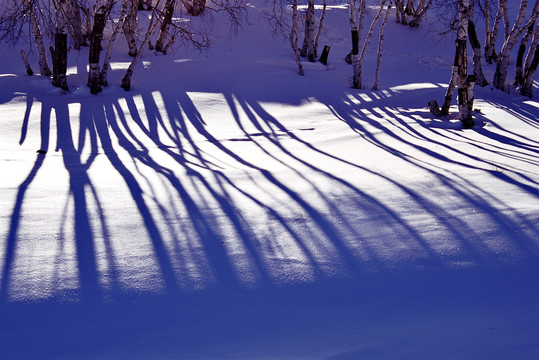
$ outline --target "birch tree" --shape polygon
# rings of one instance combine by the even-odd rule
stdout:
[[[117,22],[114,26],[113,31],[110,37],[105,55],[103,64],[100,75],[100,84],[105,87],[108,86],[108,71],[110,67],[110,63],[113,47],[118,33],[121,27],[122,28],[125,21],[129,0],[123,0],[120,14]]]
[[[298,46],[298,33],[297,29],[298,25],[298,4],[297,0],[292,0],[292,23],[290,32],[289,37],[294,54],[295,60],[298,67],[298,71],[299,75],[303,76],[304,72],[300,57],[300,52]]]
[[[450,79],[442,108],[439,115],[446,116],[448,115],[455,87],[458,89],[458,104],[459,116],[464,128],[468,129],[474,127],[474,122],[472,116],[474,97],[473,92],[476,76],[467,74],[468,68],[467,49],[469,21],[472,10],[473,0],[458,0],[458,17],[457,36],[455,50],[455,56]],[[437,106],[432,106],[431,111],[435,115],[438,111]],[[434,101],[428,104],[434,103]]]
[[[357,85],[354,81],[354,88],[362,88],[362,67],[370,41],[371,41],[375,26],[382,14],[383,10],[386,0],[382,0],[381,3],[380,8],[372,22],[369,28],[360,54],[359,59],[356,65],[359,69],[354,71],[354,75],[357,71]],[[363,11],[365,11],[365,2],[363,2]]]
[[[359,43],[364,24],[364,18],[366,10],[366,0],[359,0],[359,14],[356,13],[356,0],[349,0],[350,26],[351,30],[352,42],[352,47],[351,58],[353,70],[353,88],[361,88],[361,70],[359,60]]]
[[[534,34],[531,43],[530,48],[526,57],[524,68],[523,82],[520,91],[521,95],[532,97],[532,93],[533,85],[534,75],[537,69],[539,62],[539,23],[535,28]]]
[[[316,27],[315,6],[315,0],[308,0],[307,10],[305,16],[305,33],[304,40],[301,52],[301,57],[307,57],[308,61],[313,62],[315,61],[315,32]]]
[[[38,62],[41,75],[45,76],[49,76],[52,74],[50,69],[48,65],[46,52],[38,19],[37,18],[34,3],[35,5],[35,1],[31,0],[25,0],[24,3],[27,10],[28,17],[30,22],[32,33],[37,50],[38,58]]]
[[[167,0],[165,4],[164,11],[163,19],[161,25],[160,34],[156,42],[155,47],[156,51],[163,52],[168,35],[170,26],[171,26],[173,15],[175,4],[175,0]]]
[[[159,0],[154,8],[150,22],[143,41],[138,50],[136,55],[130,64],[121,82],[121,86],[125,91],[129,91],[131,88],[131,81],[134,70],[136,66],[142,57],[144,50],[148,45],[151,38],[155,32],[158,26],[159,22],[156,18],[156,11],[155,7],[157,7],[159,3]]]
[[[83,46],[88,46],[85,42],[82,24],[82,19],[80,11],[80,6],[76,0],[68,0],[67,3],[66,10],[67,28],[70,35],[73,40],[73,47],[78,50]]]
[[[468,23],[472,7],[470,5],[470,0],[459,0],[459,26],[457,31],[456,52],[458,71],[457,81],[458,89],[458,104],[460,119],[464,128],[472,128],[474,124],[472,117],[473,104],[474,100],[473,93],[473,89],[475,80],[475,76],[468,76],[467,71],[467,49]]]
[[[318,30],[315,38],[314,47],[314,57],[318,57],[318,51],[319,41],[323,28],[324,21],[327,7],[327,1],[323,0],[323,6],[318,25]]]
[[[499,25],[506,6],[506,1],[500,0],[494,20],[492,28],[490,28],[490,0],[484,0],[484,6],[480,0],[478,2],[481,11],[485,20],[485,52],[484,56],[487,63],[491,64],[497,60],[497,56],[495,48],[496,41],[498,33]]]
[[[388,16],[391,8],[391,1],[389,1],[387,9],[385,10],[385,14],[383,15],[383,19],[379,31],[379,38],[377,56],[377,63],[375,75],[375,79],[372,88],[373,90],[377,90],[379,86],[379,82],[381,66],[382,50],[383,46],[384,34],[384,30],[388,20]]]
[[[406,18],[405,8],[404,3],[405,0],[394,0],[396,9],[396,22],[406,26],[408,24]]]
[[[123,29],[124,35],[126,39],[128,47],[128,55],[133,57],[137,55],[136,33],[137,27],[137,20],[138,0],[128,0],[127,7],[127,14],[123,24]]]
[[[55,45],[53,54],[54,58],[53,65],[53,78],[52,85],[58,87],[66,91],[68,90],[66,73],[67,71],[67,21],[66,17],[67,9],[67,0],[57,0],[55,12],[56,18],[56,22],[54,40]]]
[[[434,0],[419,0],[417,7],[414,10],[412,7],[413,13],[413,19],[409,22],[409,26],[412,27],[418,27],[420,23],[424,18],[427,12],[431,6],[434,2]]]
[[[528,43],[534,32],[535,22],[534,22],[529,25],[527,30],[522,38],[518,51],[515,69],[515,77],[514,86],[522,86],[524,83],[524,57],[526,52],[526,48]]]
[[[99,64],[101,49],[101,44],[108,14],[113,4],[111,0],[97,0],[95,7],[94,21],[92,29],[89,56],[89,69],[88,82],[87,84],[92,94],[97,94],[102,90],[101,85],[101,74]]]
[[[473,18],[475,3],[476,0],[469,0],[468,13],[467,12],[468,18],[468,37],[473,50],[473,57],[474,73],[476,80],[476,84],[482,87],[484,87],[489,84],[485,77],[482,69],[481,54],[481,47],[477,35],[475,25]]]
[[[533,9],[531,18],[526,25],[522,26],[525,16],[528,3],[528,0],[521,0],[517,18],[502,47],[496,65],[496,69],[493,82],[494,87],[502,90],[506,90],[506,80],[511,52],[518,39],[531,23],[535,22],[536,19],[539,14],[539,0],[536,0],[535,5]]]

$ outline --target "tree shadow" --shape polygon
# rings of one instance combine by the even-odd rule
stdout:
[[[26,142],[33,104],[41,103],[41,150],[48,151],[53,113],[56,127],[56,151],[64,167],[68,195],[62,211],[60,230],[73,225],[73,232],[63,231],[56,239],[62,250],[36,256],[53,257],[55,279],[62,282],[62,257],[74,256],[78,282],[71,290],[79,302],[62,309],[63,293],[55,288],[47,290],[21,324],[26,324],[43,309],[62,327],[68,327],[72,316],[79,321],[79,335],[90,332],[107,318],[123,322],[94,337],[100,340],[135,323],[129,316],[137,312],[144,321],[185,321],[191,325],[203,317],[201,303],[214,308],[213,314],[231,304],[233,311],[216,317],[232,322],[240,306],[256,300],[255,313],[274,299],[273,289],[285,286],[284,302],[296,295],[303,301],[313,294],[319,299],[349,282],[359,284],[356,295],[372,289],[368,274],[385,282],[385,273],[396,287],[432,285],[432,281],[415,280],[416,274],[454,272],[460,281],[462,268],[484,273],[503,265],[511,267],[534,264],[538,257],[539,228],[533,215],[520,210],[507,195],[481,186],[479,173],[499,188],[536,200],[539,194],[535,171],[520,171],[518,164],[537,167],[537,141],[502,128],[488,114],[476,115],[485,126],[463,131],[448,120],[435,119],[421,109],[407,106],[409,99],[429,98],[436,84],[427,89],[371,91],[346,90],[339,93],[316,92],[289,97],[229,89],[207,95],[217,97],[223,114],[208,114],[195,93],[182,88],[171,90],[139,88],[127,93],[111,92],[100,98],[52,97],[28,94],[19,143]],[[18,187],[5,243],[0,291],[3,311],[25,309],[12,289],[26,282],[24,271],[16,265],[32,241],[21,236],[30,186],[54,154],[38,154],[32,169]],[[357,154],[347,154],[318,140],[320,121],[308,128],[288,115],[273,115],[270,102],[292,107],[306,101],[321,103],[329,123],[357,143]],[[514,107],[515,117],[530,126],[537,127],[531,104]],[[365,158],[361,151],[371,152],[405,170],[392,172]],[[117,346],[127,346],[134,338],[124,337]],[[181,317],[192,307],[195,313],[187,321]],[[52,358],[55,351],[42,342],[36,349],[49,349]],[[40,332],[50,331],[49,325],[41,324]],[[401,291],[412,298],[410,289]]]

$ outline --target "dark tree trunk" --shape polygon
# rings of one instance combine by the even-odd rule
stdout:
[[[101,42],[103,37],[103,33],[106,21],[106,11],[98,11],[94,16],[94,21],[91,38],[89,53],[89,65],[90,67],[88,81],[88,85],[92,94],[97,94],[102,90],[101,85],[101,75],[99,67],[99,60],[102,47],[101,46]]]
[[[452,69],[450,81],[447,88],[445,97],[444,102],[441,109],[441,116],[445,116],[449,115],[449,111],[453,97],[454,90],[456,86],[458,74],[459,58],[458,45],[456,48],[454,61]]]
[[[56,59],[54,68],[56,73],[54,77],[57,80],[55,86],[59,87],[64,90],[68,91],[66,71],[67,73],[67,33],[55,33],[55,51]]]
[[[155,45],[155,50],[161,53],[164,49],[170,26],[172,22],[173,12],[174,10],[175,0],[167,0],[164,11],[164,18],[163,18],[159,37]]]
[[[516,64],[515,73],[515,80],[514,85],[516,86],[524,84],[524,71],[523,66],[524,62],[524,58],[526,51],[526,47],[529,40],[533,36],[535,25],[535,21],[529,27],[522,39],[519,47]]]
[[[56,14],[56,21],[54,43],[55,43],[54,52],[54,68],[52,85],[67,91],[68,90],[66,77],[67,63],[67,44],[66,13],[66,0],[60,0],[57,5]]]
[[[20,52],[26,69],[27,75],[32,76],[34,73],[31,67],[27,56],[24,50],[21,50]]]
[[[481,59],[481,46],[476,33],[475,25],[473,21],[468,21],[468,31],[469,41],[473,49],[473,54],[474,74],[476,77],[476,82],[479,86],[484,87],[489,84],[484,75],[482,70]]]
[[[137,0],[129,0],[127,14],[125,20],[123,24],[124,35],[126,39],[128,46],[128,55],[134,57],[136,56],[138,51],[135,37],[136,33],[137,21]]]
[[[539,63],[539,45],[535,51],[533,59],[530,65],[527,69],[525,73],[524,80],[524,84],[521,89],[521,95],[527,96],[531,98],[533,90],[533,83],[534,75],[538,67]]]

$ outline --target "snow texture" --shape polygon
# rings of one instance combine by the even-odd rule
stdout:
[[[131,92],[118,86],[130,60],[123,38],[112,60],[108,87],[95,97],[86,86],[88,49],[69,52],[68,93],[52,87],[48,78],[27,75],[17,51],[3,50],[0,60],[0,335],[1,359],[475,359],[539,359],[539,101],[487,88],[476,88],[475,128],[463,131],[455,104],[449,118],[434,118],[427,109],[428,100],[443,98],[450,75],[455,39],[438,36],[426,23],[418,29],[406,28],[389,19],[385,34],[380,90],[367,90],[374,79],[377,41],[374,37],[363,68],[364,90],[351,89],[352,68],[343,59],[350,49],[346,6],[329,6],[321,45],[331,45],[328,65],[304,62],[305,77],[299,77],[287,38],[272,37],[262,11],[252,5],[247,23],[234,39],[220,38],[206,54],[186,48],[165,56],[148,51],[134,73]],[[483,69],[492,80],[493,64]],[[376,10],[370,9],[366,21],[370,22]]]

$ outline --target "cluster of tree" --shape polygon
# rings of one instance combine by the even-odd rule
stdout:
[[[66,76],[68,51],[71,46],[76,50],[89,45],[89,60],[88,85],[92,94],[98,94],[107,83],[107,75],[110,65],[112,50],[118,34],[123,32],[128,48],[128,53],[133,59],[122,80],[121,86],[126,90],[130,89],[133,70],[147,48],[166,54],[179,37],[200,48],[208,47],[209,35],[203,32],[195,32],[173,21],[173,13],[184,12],[191,16],[201,16],[207,9],[226,12],[231,18],[232,25],[237,27],[245,11],[245,0],[217,0],[212,2],[211,8],[206,5],[206,0],[24,0],[9,0],[0,5],[0,40],[16,43],[25,32],[25,26],[29,25],[30,33],[37,52],[40,74],[44,76],[52,76],[52,85],[68,90]],[[151,18],[145,32],[139,30],[138,16],[142,10]],[[29,75],[33,74],[26,52],[20,51]],[[51,71],[45,43],[47,38],[51,44],[49,48],[52,71]],[[111,30],[105,49],[104,34],[107,27]],[[153,44],[152,41],[154,34],[157,38]],[[101,62],[103,50],[105,54]]]
[[[457,94],[460,118],[465,128],[473,127],[473,89],[476,84],[483,87],[489,85],[482,68],[483,55],[488,64],[497,64],[492,84],[495,88],[508,91],[511,85],[507,83],[511,53],[520,38],[520,45],[516,62],[514,85],[522,95],[532,97],[534,75],[539,64],[539,0],[531,7],[528,0],[520,0],[516,20],[511,24],[506,0],[374,0],[369,5],[378,6],[378,10],[371,23],[361,44],[365,16],[367,9],[367,0],[348,0],[352,43],[352,50],[346,59],[353,67],[352,83],[354,88],[362,88],[362,65],[376,25],[380,20],[376,70],[373,89],[378,89],[385,26],[387,22],[390,9],[395,6],[396,23],[417,28],[430,8],[434,8],[451,13],[453,18],[449,26],[451,31],[456,32],[456,41],[455,58],[444,102],[441,110],[435,101],[431,101],[429,105],[432,113],[438,116],[448,115],[455,88],[458,88]],[[305,24],[303,49],[299,52],[298,43],[298,0],[292,0],[292,19],[290,29],[290,39],[300,75],[304,74],[300,57],[305,57],[310,61],[315,61],[319,37],[321,32],[326,8],[326,0],[324,0],[318,23],[316,21],[314,0],[308,0],[304,18]],[[480,13],[485,25],[485,40],[483,52],[476,32],[474,12],[477,7]],[[500,24],[503,18],[505,35],[502,47],[498,53],[495,48]],[[468,75],[468,40],[473,51],[473,73]],[[496,9],[492,27],[491,19]]]
[[[535,0],[534,6],[528,11],[529,4],[528,0],[521,0],[519,5],[516,19],[511,27],[508,13],[507,0],[500,0],[497,5],[497,9],[492,28],[490,24],[492,7],[490,0],[458,0],[456,4],[458,8],[458,17],[454,23],[457,33],[455,57],[451,77],[442,108],[440,109],[434,100],[429,103],[431,112],[438,116],[448,115],[455,87],[458,89],[457,94],[460,118],[465,128],[470,128],[475,124],[472,118],[473,110],[473,91],[475,83],[483,87],[489,84],[483,73],[481,64],[482,56],[480,43],[477,37],[474,21],[474,9],[478,6],[484,18],[485,28],[485,37],[484,56],[486,61],[491,64],[495,62],[496,66],[492,85],[497,89],[508,91],[511,84],[507,84],[511,52],[519,39],[521,40],[516,63],[514,86],[525,96],[532,97],[533,80],[539,61],[539,26],[537,22],[539,15],[539,0]],[[502,17],[504,21],[505,35],[503,45],[499,52],[494,51],[499,27]],[[473,73],[468,75],[468,66],[467,47],[468,39],[473,50]],[[526,50],[530,38],[532,39],[530,47]],[[525,21],[527,13],[530,19]]]
[[[53,85],[67,90],[66,71],[68,43],[76,50],[89,45],[89,62],[88,85],[93,94],[100,93],[102,86],[107,86],[107,74],[110,64],[112,50],[118,34],[123,33],[128,46],[128,52],[133,59],[122,80],[122,87],[129,91],[134,67],[140,60],[146,47],[166,54],[179,36],[201,48],[209,44],[208,35],[183,28],[173,21],[173,14],[178,11],[193,16],[202,15],[208,9],[225,11],[230,17],[232,25],[237,28],[246,10],[246,0],[213,0],[210,6],[203,0],[8,0],[0,8],[0,40],[16,40],[23,32],[23,26],[28,24],[38,54],[40,74],[52,77]],[[489,64],[497,64],[492,85],[500,90],[508,90],[507,78],[512,50],[520,39],[514,84],[523,95],[531,96],[534,76],[539,62],[539,0],[520,0],[516,20],[511,24],[506,0],[348,0],[352,51],[345,57],[352,66],[352,83],[355,88],[362,88],[362,66],[376,26],[379,30],[375,78],[372,88],[378,89],[385,26],[391,10],[395,12],[396,23],[417,28],[430,8],[454,14],[449,28],[456,33],[455,59],[444,103],[441,109],[432,101],[430,110],[436,115],[447,115],[456,87],[461,117],[465,127],[472,126],[471,114],[474,85],[485,86],[489,84],[482,70],[482,57]],[[317,4],[315,0],[273,0],[272,20],[288,34],[300,75],[304,75],[302,57],[311,62],[318,60],[319,39],[322,33],[327,4],[325,0]],[[483,50],[477,35],[475,24],[476,15],[482,18],[485,26],[485,37]],[[369,6],[378,9],[363,38],[364,20]],[[140,31],[137,19],[140,11],[146,12],[151,19],[145,31]],[[49,47],[53,71],[49,67],[43,34],[44,28],[54,46]],[[505,29],[503,47],[497,52],[495,47],[501,23]],[[468,41],[473,51],[473,73],[468,75]],[[106,49],[103,48],[104,29],[108,26],[111,30]],[[33,73],[26,54],[22,52],[28,73]],[[329,48],[327,45],[321,57],[322,62],[326,61]],[[302,47],[298,43],[300,33],[303,37]],[[101,64],[101,54],[104,50],[105,54]],[[301,32],[300,19],[304,28]]]

